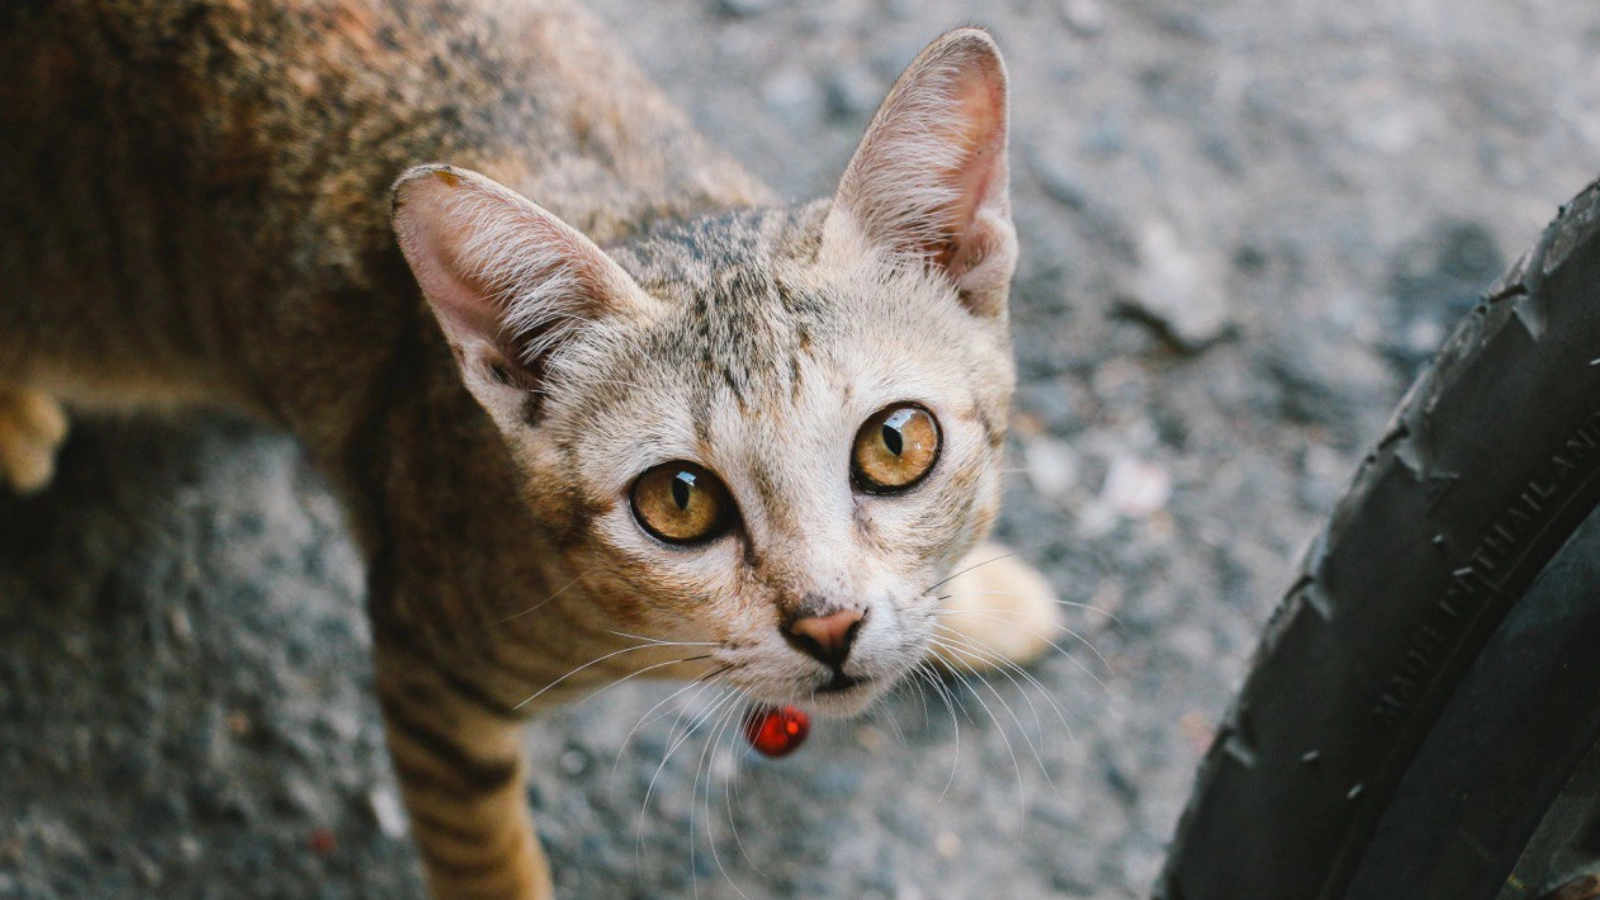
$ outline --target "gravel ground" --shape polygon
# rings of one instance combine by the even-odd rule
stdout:
[[[673,0],[591,3],[702,126],[788,195],[826,193],[888,82],[927,40],[958,22],[988,24],[1006,50],[1014,78],[1014,194],[1025,253],[1014,310],[1021,370],[1004,538],[1036,560],[1071,603],[1077,639],[1023,678],[953,686],[953,712],[938,696],[904,692],[864,721],[820,723],[801,752],[781,762],[753,758],[727,732],[678,739],[711,702],[667,687],[627,685],[529,727],[533,801],[564,897],[1127,898],[1148,892],[1202,749],[1295,557],[1412,373],[1474,296],[1600,166],[1600,6],[1556,0],[1010,0],[982,5],[941,0]],[[370,694],[360,568],[332,502],[290,441],[233,421],[84,423],[68,445],[59,484],[37,500],[0,499],[0,898],[197,897],[418,897],[417,874]]]

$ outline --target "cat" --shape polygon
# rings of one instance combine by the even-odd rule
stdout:
[[[858,714],[930,655],[950,669],[981,669],[1039,656],[1060,624],[1048,584],[1016,558],[982,542],[996,516],[1013,369],[1006,306],[1018,249],[1008,201],[1006,66],[987,32],[963,27],[934,40],[891,89],[829,199],[789,206],[693,129],[578,5],[554,0],[24,0],[0,7],[0,428],[0,479],[21,493],[46,489],[73,412],[204,406],[238,409],[296,435],[341,500],[367,564],[378,696],[397,777],[432,895],[443,898],[545,898],[553,891],[524,795],[518,724],[538,710],[627,675],[724,681],[762,704],[791,704],[826,715]]]

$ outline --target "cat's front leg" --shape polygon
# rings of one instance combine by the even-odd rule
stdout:
[[[976,673],[1034,661],[1054,646],[1065,630],[1060,604],[1045,577],[1002,545],[986,542],[979,545],[954,569],[957,574],[939,589],[940,601],[932,657],[939,665],[956,674]]]
[[[406,649],[403,641],[385,639],[380,629],[376,642],[379,698],[394,767],[432,896],[441,900],[546,900],[554,896],[549,869],[537,842],[526,795],[519,720],[465,693],[461,681],[447,677],[434,662]]]
[[[4,385],[0,385],[0,488],[8,487],[17,493],[26,494],[42,490],[50,481],[55,471],[55,454],[67,432],[67,418],[59,403],[47,394],[36,390]]]

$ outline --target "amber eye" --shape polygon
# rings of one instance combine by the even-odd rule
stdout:
[[[688,544],[708,540],[721,534],[731,525],[733,508],[727,490],[717,477],[702,467],[689,462],[672,462],[647,470],[634,484],[630,495],[636,520],[652,535],[667,542]]]
[[[856,436],[852,456],[854,474],[861,489],[877,493],[897,492],[911,487],[924,478],[934,465],[940,450],[940,431],[936,421],[926,409],[912,404],[897,404],[879,411],[866,421]]]

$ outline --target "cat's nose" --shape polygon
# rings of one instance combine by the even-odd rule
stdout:
[[[794,647],[832,668],[839,669],[847,659],[863,618],[863,613],[853,610],[840,610],[827,615],[797,618],[790,621],[782,629],[785,639]]]

